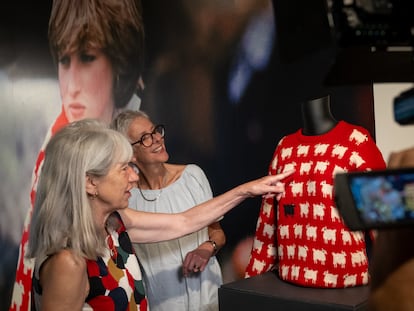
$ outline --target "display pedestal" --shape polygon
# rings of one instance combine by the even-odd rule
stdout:
[[[364,311],[367,310],[367,301],[369,290],[369,286],[363,286],[351,288],[337,289],[321,289],[300,287],[283,281],[279,279],[275,272],[267,272],[267,273],[246,279],[224,284],[218,289],[219,297],[219,311],[249,310],[262,311],[272,310],[307,311],[350,310]]]

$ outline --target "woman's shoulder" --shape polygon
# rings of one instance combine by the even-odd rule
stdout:
[[[202,168],[195,164],[187,164],[184,171],[186,175],[192,176],[193,177],[197,179],[206,179],[206,175]]]
[[[63,285],[74,284],[81,285],[86,283],[87,277],[86,270],[87,272],[87,264],[85,258],[79,255],[75,254],[72,250],[64,249],[50,256],[43,262],[39,268],[40,279],[42,284],[50,283],[58,286]]]
[[[208,179],[205,173],[198,165],[194,164],[188,164],[185,169],[185,173],[183,174],[184,178],[183,178],[186,184],[191,184],[189,183],[195,184],[203,188],[204,189],[210,189],[210,184]]]
[[[175,177],[172,183],[177,182],[181,182],[187,183],[191,180],[196,181],[199,183],[203,184],[208,181],[205,173],[204,172],[198,165],[194,164],[187,164],[183,165],[179,164],[169,164],[170,170],[174,171],[175,173]]]
[[[178,180],[179,178],[184,176],[184,177],[189,175],[197,178],[201,176],[204,177],[205,175],[204,171],[197,165],[195,164],[168,164],[170,170],[174,172],[173,175],[175,176],[174,180]]]
[[[51,256],[44,262],[42,271],[44,269],[56,272],[59,270],[64,270],[69,272],[74,273],[81,271],[84,272],[86,268],[86,260],[82,256],[75,254],[75,252],[69,249],[64,249]]]
[[[196,164],[187,164],[185,169],[190,172],[197,173],[203,173],[204,175],[204,171],[201,168],[201,167]]]
[[[82,305],[89,292],[89,286],[87,270],[87,263],[85,258],[69,249],[64,249],[48,257],[41,267],[39,283],[42,289],[47,290],[58,300],[64,297],[71,297],[72,301],[77,304]],[[66,291],[60,291],[63,287]]]

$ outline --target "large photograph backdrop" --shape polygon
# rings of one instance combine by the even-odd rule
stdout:
[[[211,1],[178,0],[174,1],[143,0],[143,9],[146,37],[145,73],[143,78],[145,89],[140,96],[142,100],[141,109],[149,113],[153,120],[166,126],[166,142],[172,163],[196,163],[204,169],[210,181],[214,194],[219,194],[240,183],[265,175],[278,139],[301,128],[300,105],[303,101],[330,94],[333,115],[337,118],[366,127],[374,135],[372,85],[347,86],[324,86],[324,79],[333,61],[335,48],[326,42],[323,32],[316,31],[324,25],[313,25],[303,12],[308,12],[313,3],[301,8],[293,1],[286,18],[285,7],[269,0],[233,1],[229,0]],[[24,219],[29,207],[29,193],[34,163],[49,126],[60,112],[61,104],[56,72],[48,48],[47,29],[51,1],[23,1],[0,10],[0,101],[3,112],[0,116],[0,176],[1,180],[0,233],[0,309],[5,311],[8,307]],[[218,255],[222,266],[225,282],[240,278],[248,252],[239,245],[244,242],[249,249],[248,239],[254,232],[261,199],[250,199],[226,215],[221,223],[227,236],[227,245]],[[297,44],[307,41],[312,35],[314,46]],[[295,31],[295,25],[306,32]]]

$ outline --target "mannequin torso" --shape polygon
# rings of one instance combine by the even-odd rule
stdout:
[[[303,102],[301,107],[302,111],[303,126],[302,130],[302,134],[307,136],[311,136],[320,135],[326,133],[336,126],[338,122],[333,116],[330,109],[330,100],[329,95],[324,97],[323,97],[304,102]]]

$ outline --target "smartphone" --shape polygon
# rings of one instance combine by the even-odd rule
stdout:
[[[414,226],[414,168],[392,169],[358,172],[340,173],[336,175],[334,181],[335,203],[346,225],[352,230],[391,228],[406,226]]]

